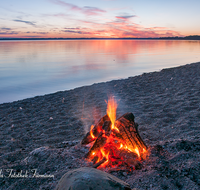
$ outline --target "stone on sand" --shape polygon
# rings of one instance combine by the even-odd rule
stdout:
[[[83,167],[81,168],[75,169],[68,172],[64,174],[58,183],[56,187],[56,190],[105,190],[103,189],[110,190],[131,190],[130,186],[128,184],[114,176],[105,172],[101,171],[97,169],[87,167]]]

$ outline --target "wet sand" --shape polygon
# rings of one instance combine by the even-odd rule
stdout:
[[[142,162],[142,168],[129,173],[121,171],[111,173],[130,184],[132,188],[147,189],[200,189],[200,74],[200,63],[194,63],[179,67],[166,69],[159,72],[145,73],[141,75],[120,80],[115,80],[108,82],[95,84],[74,89],[36,97],[10,103],[0,104],[0,189],[54,189],[57,183],[63,174],[71,169],[89,165],[83,158],[88,148],[82,147],[79,144],[83,136],[89,129],[90,125],[94,123],[106,113],[106,101],[110,95],[114,95],[118,102],[117,117],[127,112],[131,112],[135,115],[135,120],[139,125],[139,132],[144,141],[148,145],[150,154],[147,160]],[[14,172],[21,173],[21,177],[15,177]]]

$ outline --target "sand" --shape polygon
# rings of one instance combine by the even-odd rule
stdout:
[[[122,171],[110,173],[130,184],[131,188],[148,189],[200,189],[200,63],[194,63],[183,66],[174,68],[164,69],[159,72],[145,73],[139,76],[81,87],[73,90],[59,92],[52,94],[31,98],[10,103],[0,104],[0,189],[54,189],[59,180],[63,174],[71,169],[90,165],[83,157],[89,148],[79,146],[84,134],[89,130],[90,125],[94,123],[106,113],[106,101],[110,95],[114,95],[118,102],[117,117],[127,112],[132,112],[135,116],[135,120],[139,125],[139,133],[149,148],[150,155],[146,160],[142,162],[142,167],[130,173]]]

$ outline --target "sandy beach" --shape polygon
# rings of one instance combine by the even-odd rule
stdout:
[[[163,189],[191,189],[195,190],[200,189],[200,63],[193,63],[187,65],[174,68],[164,69],[159,72],[145,73],[141,75],[120,80],[115,80],[108,82],[95,84],[74,89],[22,100],[10,103],[0,104],[0,189],[20,190],[25,189],[54,189],[63,174],[72,169],[90,165],[83,157],[88,148],[79,146],[84,134],[89,131],[90,126],[106,114],[106,101],[112,94],[118,101],[117,117],[127,112],[131,112],[135,115],[135,120],[139,125],[139,132],[149,149],[149,157],[141,163],[142,167],[130,173],[120,171],[110,173],[130,184],[131,188],[160,190]],[[21,172],[21,177],[16,175]]]

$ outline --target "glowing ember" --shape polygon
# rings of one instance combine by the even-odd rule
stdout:
[[[133,150],[137,153],[138,157],[140,157],[140,153],[138,148],[137,147]]]
[[[92,125],[90,131],[83,140],[81,144],[87,144],[94,141],[92,146],[86,156],[88,158],[94,163],[94,167],[107,167],[111,168],[115,167],[126,167],[134,169],[134,164],[130,164],[136,160],[140,160],[144,158],[144,156],[147,152],[147,148],[138,133],[137,126],[138,126],[134,121],[134,117],[132,113],[128,113],[123,115],[123,116],[116,120],[116,115],[117,103],[113,97],[108,99],[107,106],[107,113],[96,125]]]

